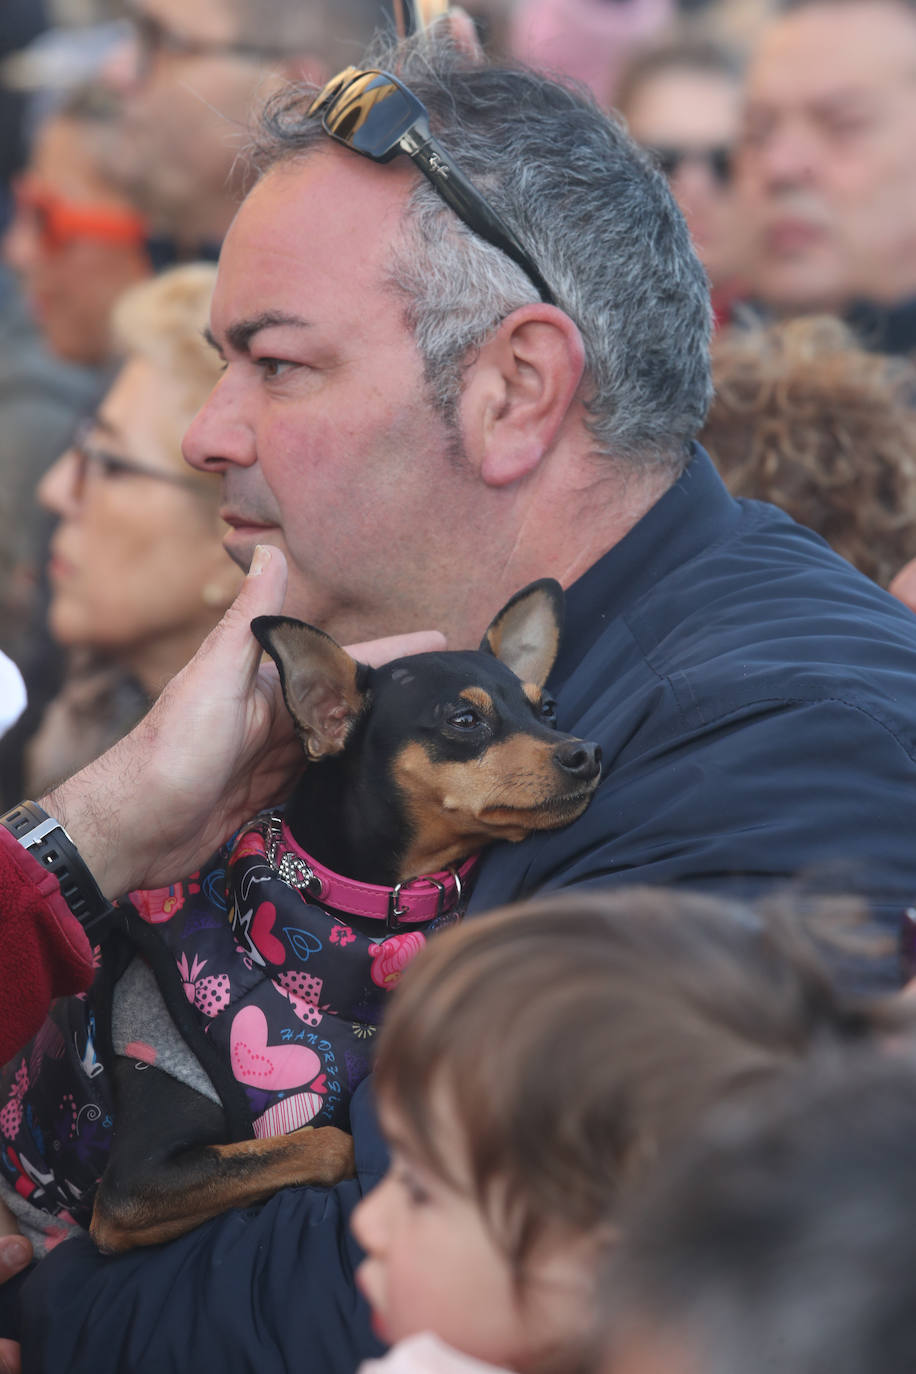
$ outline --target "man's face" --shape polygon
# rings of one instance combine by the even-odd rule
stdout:
[[[686,219],[695,245],[714,286],[726,283],[737,274],[742,261],[737,230],[730,161],[740,121],[740,85],[736,78],[726,74],[684,67],[664,69],[641,82],[626,113],[630,133],[641,144],[669,157],[673,164],[668,172],[670,186]]]
[[[850,301],[863,298],[891,305],[916,291],[916,17],[895,0],[870,0],[846,4],[825,2],[775,20],[765,32],[749,72],[745,123],[738,165],[738,189],[751,236],[749,276],[752,291],[774,310],[788,312],[815,309],[842,310]]]
[[[224,375],[185,437],[185,455],[194,466],[223,472],[223,517],[232,528],[225,544],[233,559],[246,567],[257,543],[267,542],[283,548],[291,568],[287,610],[344,640],[439,623],[443,595],[461,595],[450,529],[474,518],[477,483],[450,428],[429,402],[420,355],[403,317],[404,301],[385,281],[413,171],[375,165],[329,143],[326,150],[272,170],[246,199],[224,243],[211,312],[212,337],[226,360]]]
[[[120,136],[111,152],[109,172],[137,200],[156,227],[189,239],[222,236],[238,198],[231,185],[232,166],[245,138],[251,111],[272,88],[269,70],[279,64],[234,51],[231,45],[244,38],[224,0],[134,0],[129,9],[138,21],[136,35],[110,62],[105,76],[121,96]]]

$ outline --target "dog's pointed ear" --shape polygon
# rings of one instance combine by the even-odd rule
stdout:
[[[330,637],[315,627],[289,617],[260,615],[251,622],[252,632],[277,665],[284,698],[309,759],[316,760],[343,750],[352,726],[364,706],[366,670]]]
[[[556,659],[562,630],[565,600],[562,586],[554,579],[541,579],[517,592],[489,625],[480,646],[481,650],[491,652],[522,680],[543,687]]]

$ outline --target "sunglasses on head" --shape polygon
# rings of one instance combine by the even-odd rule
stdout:
[[[705,147],[682,147],[670,145],[654,146],[649,150],[663,174],[669,179],[676,176],[683,165],[700,165],[706,167],[716,185],[724,187],[730,184],[732,176],[732,149],[726,145],[712,145]]]
[[[142,245],[147,238],[147,227],[143,218],[132,210],[69,201],[26,175],[13,180],[12,187],[16,211],[33,217],[44,249],[57,252],[76,240],[93,240],[122,245]]]
[[[402,152],[409,157],[461,220],[478,235],[507,255],[526,273],[544,302],[554,303],[554,295],[535,264],[500,217],[430,133],[428,113],[421,101],[395,76],[380,70],[349,67],[332,79],[312,102],[308,114],[320,118],[325,132],[336,141],[377,163],[386,163]]]

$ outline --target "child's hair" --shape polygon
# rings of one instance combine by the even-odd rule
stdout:
[[[587,1235],[614,1225],[619,1202],[668,1142],[683,1135],[718,1100],[791,1069],[815,1043],[865,1041],[874,1030],[896,1027],[898,1014],[890,1003],[870,1007],[841,1000],[794,915],[759,913],[742,904],[662,889],[636,887],[607,893],[564,892],[475,919],[436,938],[406,973],[379,1037],[375,1082],[380,1105],[393,1111],[422,1159],[442,1180],[456,1185],[442,1143],[441,1103],[460,1130],[475,1199],[521,1284],[526,1262],[544,1236],[574,1232]]]

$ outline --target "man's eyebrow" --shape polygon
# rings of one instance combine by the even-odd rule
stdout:
[[[279,311],[267,311],[249,319],[235,322],[226,328],[226,339],[229,345],[235,352],[244,353],[248,352],[251,339],[261,331],[272,327],[287,326],[302,328],[311,328],[309,321],[300,316]],[[203,338],[218,352],[222,352],[221,347],[210,329],[206,327]]]

